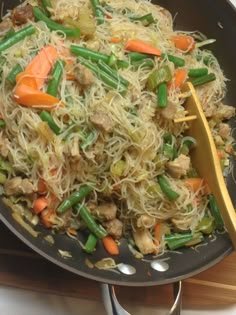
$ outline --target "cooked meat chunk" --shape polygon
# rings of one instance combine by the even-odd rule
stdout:
[[[5,181],[4,186],[4,188],[6,195],[12,195],[29,194],[35,192],[35,189],[33,185],[30,181],[29,179],[23,179],[20,177],[16,177]]]
[[[8,19],[3,20],[0,24],[0,34],[4,34],[10,30],[13,25],[12,26],[12,21]]]
[[[84,66],[80,64],[79,64],[75,67],[74,72],[76,81],[82,86],[85,87],[90,86],[94,81],[94,77],[92,71]]]
[[[225,119],[227,120],[231,118],[235,115],[235,108],[231,106],[223,104],[224,103],[220,103],[217,110],[216,115],[219,119]]]
[[[100,218],[102,219],[109,220],[115,219],[116,217],[117,208],[115,204],[113,203],[105,203],[98,206],[94,209],[91,211],[95,214]]]
[[[180,154],[177,158],[172,161],[167,163],[167,170],[170,175],[175,178],[179,178],[184,175],[186,175],[190,167],[190,159],[189,157],[182,154]]]
[[[230,135],[231,129],[229,125],[224,123],[220,123],[219,126],[219,132],[218,132],[222,139],[227,139]]]
[[[114,125],[113,121],[112,121],[106,113],[101,111],[96,111],[98,112],[94,112],[90,117],[91,122],[98,127],[107,132],[109,132],[113,129]]]
[[[207,104],[204,106],[203,107],[204,112],[206,117],[209,118],[216,114],[217,109],[215,105],[216,104],[211,103],[209,104]]]
[[[161,115],[165,118],[170,120],[174,118],[177,110],[177,105],[174,103],[170,101],[168,101],[168,103],[166,107],[167,108],[162,109],[161,111]]]
[[[137,220],[137,227],[140,228],[150,228],[154,226],[156,221],[155,218],[148,215],[146,214],[144,214],[140,216]]]
[[[29,5],[23,6],[19,6],[13,9],[12,12],[12,16],[11,14],[12,21],[14,25],[20,25],[24,24],[28,22],[28,20],[33,20],[34,18],[33,10],[32,6],[28,4]]]
[[[7,157],[9,150],[10,145],[10,141],[5,137],[4,136],[2,132],[0,132],[0,155],[3,157]]]
[[[141,253],[145,255],[148,254],[153,253],[155,249],[155,246],[153,242],[152,237],[148,229],[138,229],[135,231],[133,231],[133,237],[136,245],[139,249]]]
[[[109,234],[116,239],[120,239],[122,235],[123,225],[123,223],[119,220],[116,218],[111,220],[110,220],[103,223],[103,225],[106,229],[108,233]]]

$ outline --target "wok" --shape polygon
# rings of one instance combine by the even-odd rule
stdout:
[[[217,235],[217,238],[213,243],[206,237],[207,246],[199,247],[198,251],[188,248],[180,249],[182,254],[172,253],[168,253],[162,258],[168,258],[169,269],[164,272],[159,272],[150,268],[150,262],[153,257],[145,257],[148,261],[139,260],[134,258],[127,246],[126,240],[121,240],[120,253],[119,257],[115,258],[116,263],[125,263],[135,267],[136,273],[132,275],[127,275],[123,273],[110,272],[105,270],[91,269],[86,265],[85,260],[87,256],[92,261],[97,261],[107,256],[102,246],[98,247],[96,251],[92,256],[85,253],[75,241],[61,235],[54,235],[55,242],[54,246],[50,246],[47,241],[44,240],[44,236],[50,232],[42,227],[37,228],[41,233],[37,239],[33,237],[12,219],[10,210],[2,203],[0,203],[0,218],[13,233],[34,250],[57,265],[74,273],[97,281],[112,284],[130,286],[144,286],[159,285],[171,283],[190,277],[212,266],[223,259],[226,256],[233,251],[233,247],[227,233]],[[197,30],[205,34],[210,38],[215,38],[216,42],[211,47],[222,67],[226,76],[230,80],[227,82],[228,90],[227,97],[225,102],[230,105],[235,105],[236,95],[236,76],[235,72],[236,68],[236,45],[233,44],[236,37],[236,13],[231,4],[225,0],[162,0],[154,1],[166,8],[175,16],[174,23],[174,28],[180,30]],[[234,174],[227,177],[227,184],[231,198],[233,203],[236,204],[235,184],[233,178]],[[0,1],[4,6],[4,11],[13,7],[19,3],[19,1],[10,0]],[[72,259],[65,259],[58,253],[58,249],[68,251],[72,254]],[[232,120],[231,125],[234,129],[236,126],[236,121]]]

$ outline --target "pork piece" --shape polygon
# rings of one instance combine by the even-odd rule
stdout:
[[[156,222],[155,218],[152,217],[146,214],[144,214],[140,216],[137,220],[137,227],[140,228],[150,228],[154,226],[155,224],[155,220]]]
[[[153,253],[155,249],[155,246],[153,242],[152,237],[148,229],[138,229],[135,231],[133,231],[133,237],[136,245],[139,249],[141,253],[145,255],[148,254]]]
[[[90,86],[94,81],[94,77],[92,71],[84,66],[80,64],[79,64],[75,67],[74,72],[75,78],[76,80],[81,86],[86,87]]]
[[[92,210],[91,208],[90,210],[101,219],[106,220],[111,220],[116,218],[117,206],[113,203],[104,203],[102,204],[96,207],[96,208]]]
[[[109,132],[113,129],[114,125],[114,123],[106,113],[101,111],[96,111],[98,112],[94,112],[90,117],[91,122],[96,126],[103,130],[107,132]]]
[[[11,20],[10,19],[7,19],[3,20],[0,24],[0,34],[4,34],[8,32],[11,28],[13,25]]]
[[[11,18],[14,25],[20,25],[24,24],[28,22],[28,20],[34,20],[34,17],[33,10],[32,6],[28,4],[29,5],[24,6],[20,6],[13,9],[12,11]]]
[[[122,235],[123,228],[123,224],[119,219],[115,218],[115,219],[110,220],[103,223],[103,225],[107,231],[109,235],[110,235],[116,239],[120,239]]]
[[[220,103],[217,110],[216,115],[219,119],[223,120],[223,119],[227,120],[231,118],[235,115],[235,108],[231,106],[223,104],[224,103]]]
[[[190,167],[190,159],[189,157],[182,154],[180,154],[177,158],[172,161],[167,163],[166,165],[168,173],[173,177],[175,178],[179,178],[184,175],[186,175]]]
[[[0,132],[0,155],[3,157],[7,157],[9,150],[10,145],[10,141],[5,137],[4,138],[3,132]]]
[[[219,125],[219,129],[218,133],[221,138],[223,139],[227,139],[230,135],[231,129],[229,125],[224,123],[220,123]]]
[[[14,195],[27,194],[31,194],[36,191],[33,185],[30,181],[29,179],[22,179],[22,178],[18,176],[11,179],[6,180],[4,184],[4,188],[6,195]]]
[[[170,119],[168,120],[174,119],[175,115],[177,111],[177,105],[174,103],[170,101],[169,100],[167,106],[163,109],[161,111],[161,115],[166,119]]]

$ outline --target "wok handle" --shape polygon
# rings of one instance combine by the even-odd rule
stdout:
[[[107,315],[132,315],[129,313],[121,306],[116,297],[114,286],[107,284],[101,284],[102,297],[104,306],[106,311]],[[182,284],[180,280],[179,282],[173,283],[173,288],[174,302],[171,309],[167,314],[168,315],[179,315],[181,314],[182,302]]]

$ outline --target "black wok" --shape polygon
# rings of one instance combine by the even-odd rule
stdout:
[[[95,268],[91,269],[84,263],[87,255],[76,242],[67,237],[61,235],[53,236],[55,240],[55,245],[51,246],[44,240],[44,236],[50,232],[42,227],[37,227],[41,233],[38,238],[34,238],[19,225],[14,220],[11,215],[11,211],[1,202],[0,213],[0,218],[6,226],[24,242],[34,250],[52,262],[76,274],[102,282],[121,285],[132,286],[141,286],[158,285],[175,282],[182,279],[192,276],[206,269],[220,261],[233,250],[233,247],[227,233],[218,235],[216,240],[212,242],[206,237],[207,246],[199,247],[198,252],[190,248],[185,248],[181,250],[181,254],[168,253],[165,257],[169,257],[168,263],[170,268],[165,272],[160,272],[150,269],[150,263],[145,261],[135,259],[128,249],[126,240],[121,240],[120,255],[115,259],[117,263],[126,263],[135,267],[137,272],[133,275],[128,275],[101,270]],[[225,0],[162,0],[154,1],[168,9],[174,15],[177,13],[175,20],[175,29],[198,30],[204,33],[210,38],[214,38],[218,41],[211,46],[213,50],[224,70],[226,77],[230,79],[228,83],[228,90],[226,103],[230,105],[235,105],[236,95],[236,47],[235,43],[236,33],[236,13],[230,3]],[[233,176],[228,176],[227,183],[233,203],[236,204],[235,184],[233,180]],[[107,256],[102,247],[98,247],[95,253],[88,258],[92,261],[97,261]],[[4,3],[4,11],[11,8],[19,3],[19,1],[10,0],[0,1],[0,4]],[[69,251],[72,255],[72,259],[65,259],[61,257],[58,251],[59,249]],[[231,125],[235,128],[236,124],[235,120],[232,120]],[[151,257],[145,257],[151,261]]]

